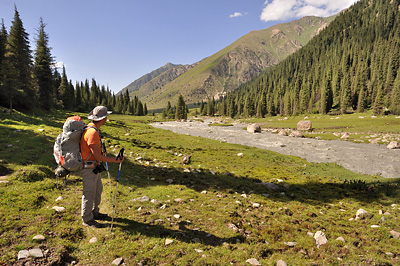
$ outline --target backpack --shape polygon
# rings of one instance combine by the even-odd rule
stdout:
[[[80,149],[80,144],[81,138],[86,129],[90,127],[85,124],[80,116],[73,116],[66,119],[66,121],[63,126],[63,132],[58,135],[54,144],[53,150],[53,154],[58,166],[55,170],[55,175],[58,177],[63,177],[67,175],[71,172],[74,172],[82,170],[84,165],[81,154]]]

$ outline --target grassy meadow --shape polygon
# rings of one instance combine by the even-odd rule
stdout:
[[[52,153],[52,147],[66,117],[73,114],[55,114],[27,115],[16,112],[12,115],[0,113],[0,177],[0,193],[0,265],[109,265],[117,258],[123,258],[125,265],[251,265],[247,260],[254,258],[262,265],[275,265],[281,259],[289,265],[400,265],[400,240],[393,237],[389,231],[400,232],[400,180],[357,174],[334,164],[320,163],[309,163],[305,160],[268,151],[203,138],[177,134],[147,125],[152,121],[162,121],[157,117],[138,117],[110,114],[110,121],[101,128],[109,155],[114,157],[123,146],[126,158],[122,166],[118,188],[113,228],[95,229],[82,227],[80,216],[82,183],[79,175],[69,175],[66,183],[53,177],[53,170],[56,166]],[[310,133],[310,137],[320,136],[331,140],[334,132],[350,132],[353,139],[367,142],[366,136],[372,134],[400,134],[400,120],[394,117],[362,118],[357,114],[333,119],[329,116],[311,117],[315,131]],[[102,173],[104,187],[101,210],[112,216],[113,210],[111,187],[115,192],[118,164],[109,164],[110,182],[106,172]],[[301,117],[290,117],[286,120],[277,117],[248,121],[262,123],[264,128],[295,128]],[[18,251],[40,248],[45,257],[17,260]],[[318,231],[323,232],[329,242],[318,247],[313,236]],[[359,208],[370,212],[369,218],[358,220],[354,219]],[[186,154],[191,156],[190,162],[184,165],[181,160]],[[64,212],[55,212],[54,206],[66,207]],[[46,239],[40,242],[32,238],[42,234]]]

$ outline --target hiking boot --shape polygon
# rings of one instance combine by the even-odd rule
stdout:
[[[94,219],[99,220],[111,220],[111,218],[108,214],[102,213],[96,213],[98,214],[94,214]]]
[[[92,228],[104,228],[108,226],[107,224],[103,224],[99,223],[98,222],[94,220],[91,220],[87,222],[82,222],[83,227],[84,226],[88,226]]]

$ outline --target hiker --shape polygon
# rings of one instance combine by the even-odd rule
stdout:
[[[107,110],[106,106],[97,106],[89,114],[88,119],[93,120],[88,125],[88,129],[83,134],[80,143],[82,159],[85,163],[84,168],[80,171],[83,179],[83,191],[81,213],[84,226],[89,226],[93,228],[102,228],[108,225],[99,223],[95,220],[108,220],[109,216],[104,213],[100,213],[99,206],[101,199],[101,195],[103,188],[100,172],[104,170],[104,166],[100,162],[117,163],[122,163],[125,157],[117,158],[108,157],[102,153],[99,128],[107,122],[107,115],[113,112]]]

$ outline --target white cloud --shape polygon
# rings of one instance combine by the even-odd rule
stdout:
[[[229,17],[231,18],[238,17],[242,16],[242,13],[238,12],[234,12],[236,13],[230,15]]]
[[[329,16],[336,14],[342,10],[351,6],[351,5],[360,0],[293,0],[267,0],[265,3],[265,8],[264,8],[260,17],[262,21],[275,21],[293,19],[311,15],[324,17]]]

